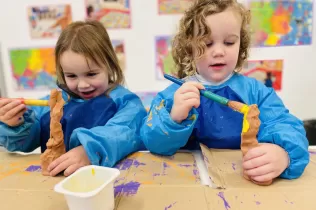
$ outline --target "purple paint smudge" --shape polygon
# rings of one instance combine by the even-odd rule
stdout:
[[[170,206],[165,207],[165,209],[163,210],[167,210],[173,207],[177,202],[173,202],[175,203],[168,205]]]
[[[124,180],[124,178],[119,178],[115,180],[114,185],[116,184],[120,181]]]
[[[41,171],[41,166],[36,165],[33,165],[29,166],[26,170],[26,171],[31,172],[37,172]]]
[[[195,176],[199,176],[199,172],[196,168],[195,170],[194,168],[193,173]]]
[[[227,201],[226,200],[224,196],[224,192],[219,192],[218,195],[223,201],[224,203],[225,209],[228,210],[228,208],[231,208]]]
[[[136,160],[133,162],[133,164],[137,169],[137,167],[147,165],[144,163],[142,163]]]
[[[232,166],[233,170],[236,170],[236,164],[234,163],[232,163]]]
[[[140,183],[131,181],[132,182],[125,183],[127,184],[122,184],[114,187],[114,193],[115,197],[120,194],[123,194],[127,196],[136,194],[140,185]]]
[[[178,166],[183,167],[189,168],[187,167],[192,167],[192,165],[188,164],[178,164]]]
[[[160,176],[160,174],[158,173],[154,173],[153,176],[155,177],[156,176]]]
[[[120,170],[127,170],[131,168],[133,166],[135,166],[137,168],[140,166],[147,165],[145,164],[133,159],[126,159],[122,161],[115,166],[115,168],[116,168]]]
[[[117,164],[115,167],[116,168],[120,170],[128,170],[132,165],[134,160],[132,159],[124,159],[124,160]]]
[[[166,175],[166,174],[165,171],[166,173],[166,168],[169,168],[171,166],[168,166],[168,164],[164,162],[163,165],[163,170],[162,175]]]
[[[261,203],[258,201],[256,201],[256,205],[260,205]]]
[[[163,165],[164,169],[170,167],[167,163],[164,162]]]

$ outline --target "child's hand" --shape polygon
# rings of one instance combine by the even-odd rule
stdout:
[[[64,174],[66,176],[68,176],[75,172],[78,169],[84,166],[89,165],[90,165],[90,161],[85,151],[83,146],[79,146],[64,154],[51,163],[48,167],[48,171],[50,172],[50,176],[54,176],[58,174],[65,169]]]
[[[17,126],[23,123],[24,122],[24,118],[22,117],[26,110],[26,106],[21,101],[12,99],[0,99],[0,121],[12,127]]]
[[[265,143],[248,151],[243,160],[243,166],[245,173],[255,181],[260,182],[268,181],[273,179],[279,176],[288,166],[289,162],[289,158],[287,153],[284,149],[277,145],[273,144]]]
[[[201,83],[193,82],[186,82],[175,92],[174,97],[174,103],[170,114],[173,121],[180,123],[185,119],[187,118],[190,111],[193,107],[198,108],[200,104],[200,94],[199,90],[204,88],[204,87]]]

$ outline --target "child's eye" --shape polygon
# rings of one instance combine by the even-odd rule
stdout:
[[[234,42],[225,42],[225,45],[229,46],[234,45]]]
[[[97,73],[88,73],[87,75],[88,77],[92,77],[97,75]]]
[[[211,47],[213,43],[211,42],[207,43],[206,42],[206,47]]]
[[[66,75],[66,77],[71,78],[75,78],[77,76],[75,75]]]

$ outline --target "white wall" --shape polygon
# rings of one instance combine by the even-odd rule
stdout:
[[[123,39],[125,43],[126,61],[127,66],[126,73],[126,77],[128,88],[133,91],[159,91],[166,87],[171,82],[165,81],[157,81],[155,74],[155,47],[154,42],[155,36],[168,35],[172,34],[175,30],[181,15],[172,15],[158,16],[157,7],[157,0],[131,0],[132,16],[132,28],[121,30],[109,30],[110,37],[113,39]],[[316,118],[316,89],[315,78],[316,74],[315,70],[316,64],[316,44],[310,46],[266,48],[260,48],[252,49],[250,59],[284,59],[284,65],[282,86],[282,90],[279,94],[288,108],[301,119]],[[30,40],[27,16],[27,6],[32,5],[61,4],[70,3],[72,7],[73,20],[84,20],[85,16],[85,7],[84,0],[11,0],[1,4],[3,8],[0,14],[0,38],[3,64],[5,76],[7,95],[11,97],[24,97],[37,98],[47,94],[49,91],[15,91],[12,87],[12,81],[8,51],[8,48],[25,47],[37,47],[54,46],[57,39]],[[316,39],[316,33],[313,34],[313,43]],[[313,27],[316,27],[316,20],[314,17]]]

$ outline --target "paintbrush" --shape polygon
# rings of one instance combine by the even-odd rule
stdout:
[[[48,100],[42,100],[30,99],[18,98],[14,98],[14,100],[18,100],[22,102],[24,104],[30,106],[49,106]],[[4,98],[0,98],[0,100],[2,99],[6,99]]]
[[[205,97],[216,102],[229,107],[235,110],[244,114],[248,111],[249,108],[248,105],[235,101],[231,101],[228,99],[224,97],[218,95],[210,91],[204,90],[200,90],[200,94]],[[179,79],[167,74],[164,74],[164,77],[169,80],[181,86],[185,81]]]

